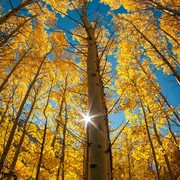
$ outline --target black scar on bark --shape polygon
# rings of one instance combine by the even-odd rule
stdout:
[[[91,168],[93,169],[94,168],[98,165],[96,164],[91,164],[90,167]]]
[[[110,148],[109,148],[105,150],[105,153],[109,153],[110,152]]]
[[[98,143],[98,148],[102,148],[103,147],[99,144]]]
[[[89,147],[94,143],[88,143],[88,147]]]

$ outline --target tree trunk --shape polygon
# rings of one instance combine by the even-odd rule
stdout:
[[[67,108],[66,101],[64,98],[65,108],[65,120],[63,126],[63,131],[62,136],[63,134],[62,141],[62,151],[60,155],[60,159],[58,169],[57,176],[56,180],[59,180],[60,175],[61,175],[61,179],[64,180],[65,178],[65,172],[64,163],[65,155],[66,143],[66,139],[67,125],[68,121]]]
[[[156,169],[157,180],[160,180],[160,174],[158,166],[158,161],[157,163],[156,155],[154,147],[150,134],[148,123],[145,110],[144,106],[140,97],[138,98],[140,98],[140,102],[142,109],[144,117],[145,124],[148,137],[150,144],[150,145],[152,152],[155,165]]]
[[[63,130],[63,136],[62,151],[61,161],[62,171],[61,172],[62,176],[62,180],[66,179],[65,178],[65,171],[64,164],[65,156],[66,142],[66,138],[67,124],[68,120],[67,109],[66,101],[65,104],[65,120]]]
[[[12,143],[14,136],[18,123],[20,117],[23,110],[25,104],[28,98],[32,88],[34,85],[40,72],[42,66],[44,62],[46,57],[49,54],[46,54],[46,55],[43,59],[33,79],[33,80],[29,86],[29,87],[27,91],[21,104],[19,109],[15,120],[14,121],[9,137],[3,152],[0,160],[0,172],[2,172],[2,171],[6,157],[10,149],[10,147]]]
[[[46,114],[46,110],[48,106],[49,102],[52,89],[52,86],[53,82],[52,82],[48,95],[47,101],[45,107],[43,111],[43,114],[45,118],[45,122],[44,129],[43,137],[41,145],[40,157],[39,157],[37,169],[36,174],[36,178],[34,179],[39,180],[40,169],[41,167],[43,156],[43,155],[45,144],[46,137],[48,125],[48,116]]]
[[[167,155],[164,148],[163,147],[161,140],[157,131],[156,125],[153,121],[153,127],[154,131],[158,144],[162,147],[163,151],[162,153],[163,153],[164,158],[167,168],[169,172],[170,178],[172,180],[176,180],[174,178],[173,171],[172,171],[170,163]]]
[[[161,146],[162,150],[162,151],[166,165],[170,175],[170,179],[173,180],[174,180],[174,177],[172,169],[167,155],[162,143],[162,142],[158,133],[158,132],[154,119],[152,118],[153,125],[153,129],[155,134],[155,136],[159,145]],[[149,110],[149,106],[148,109],[149,113],[151,113],[150,108]]]
[[[17,146],[17,148],[14,155],[11,165],[10,170],[13,171],[14,171],[18,158],[18,156],[19,156],[22,145],[23,144],[26,133],[26,129],[28,121],[33,111],[37,98],[37,94],[35,94],[35,96],[31,106],[31,108],[27,116],[25,121],[24,122],[22,133],[21,137]],[[7,179],[9,180],[12,178],[10,177]]]
[[[60,118],[61,119],[63,108],[65,101],[65,97],[67,89],[68,81],[67,83],[68,75],[67,73],[65,80],[65,86],[63,92],[61,101],[59,109],[58,118]],[[53,135],[53,139],[51,145],[53,148],[54,148],[56,140],[56,137],[59,130],[60,125],[58,121],[60,120],[56,119],[57,124],[54,136]]]
[[[17,12],[25,7],[30,4],[33,3],[33,0],[26,0],[26,1],[22,3],[18,6],[7,13],[1,17],[0,18],[0,25],[4,23],[11,17],[17,13]]]
[[[162,103],[160,99],[161,97],[165,103],[170,110],[171,106],[165,97],[162,92],[159,92],[160,98],[158,98],[159,103],[162,105]],[[140,67],[144,73],[148,78],[151,82],[151,78],[149,74],[148,76],[148,74],[143,67],[139,61],[137,59],[137,63]],[[175,111],[174,109],[173,112],[173,113],[177,120],[178,121],[180,122],[180,118],[179,117]],[[154,81],[152,81],[153,88],[154,86],[158,92],[159,91],[158,87]],[[166,115],[165,111],[164,112]]]
[[[20,29],[23,28],[24,25],[29,21],[36,17],[37,16],[31,16],[31,17],[27,19],[21,23],[11,32],[10,33],[10,34],[6,36],[0,44],[0,48],[1,47],[7,43],[10,39],[20,33]]]
[[[24,52],[22,56],[19,60],[13,67],[10,71],[9,73],[3,81],[1,85],[0,86],[0,93],[4,88],[4,87],[8,81],[11,76],[17,68],[18,66],[26,56],[29,50],[26,50],[28,51]]]
[[[0,127],[5,121],[5,118],[10,106],[10,104],[13,98],[15,91],[14,89],[13,92],[6,105],[5,111],[4,111],[0,117],[1,117],[0,123]]]
[[[178,10],[173,9],[169,6],[164,5],[164,6],[160,3],[157,1],[152,0],[148,0],[147,2],[146,0],[146,4],[151,7],[153,7],[153,8],[161,11],[168,14],[168,15],[178,19],[179,21],[180,17],[180,12],[179,14]]]
[[[89,115],[91,118],[91,123],[90,121],[87,128],[89,133],[88,136],[88,156],[89,154],[88,161],[89,159],[88,166],[88,180],[112,180],[111,163],[111,157],[110,144],[108,129],[108,122],[105,102],[104,99],[104,93],[101,84],[102,79],[100,75],[98,64],[99,59],[97,55],[98,55],[96,41],[94,33],[95,28],[90,25],[87,19],[86,14],[86,3],[82,8],[82,19],[88,38],[88,46],[87,65],[88,87],[88,95]]]
[[[165,65],[169,66],[168,67],[171,71],[173,75],[174,77],[175,75],[175,77],[180,84],[180,76],[176,69],[174,68],[168,60],[158,49],[143,33],[130,21],[126,19],[124,20],[127,20],[135,29],[146,41],[155,51],[161,58]]]

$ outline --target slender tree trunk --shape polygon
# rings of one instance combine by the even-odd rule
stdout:
[[[173,171],[172,171],[170,163],[167,155],[164,149],[161,141],[157,131],[156,125],[153,121],[153,127],[154,131],[158,144],[162,147],[163,151],[163,155],[165,160],[168,171],[169,171],[170,177],[171,180],[176,180],[174,178]]]
[[[162,98],[170,110],[171,106],[164,95],[160,92],[160,94]],[[173,113],[178,122],[180,123],[180,119],[177,113],[173,110]],[[159,101],[160,101],[160,100],[159,99]]]
[[[6,115],[8,111],[10,104],[11,101],[14,95],[15,91],[16,90],[14,90],[6,105],[5,111],[3,113],[1,117],[0,126],[2,125],[5,120]]]
[[[178,144],[178,142],[172,130],[171,125],[169,121],[170,121],[169,118],[169,117],[166,111],[162,109],[164,113],[166,116],[166,123],[167,121],[169,131],[174,141],[177,148],[179,149]],[[166,99],[163,95],[164,94],[160,93],[161,97],[161,99],[162,97],[165,103],[168,107],[169,108],[171,108],[170,104],[168,103]],[[176,112],[173,110],[173,113],[177,120],[178,120],[180,123],[179,118]],[[160,99],[158,98],[159,103],[163,106],[163,105]]]
[[[51,142],[51,147],[53,147],[54,148],[56,140],[57,134],[59,132],[59,128],[60,126],[58,121],[57,124],[54,136],[53,137],[52,144]]]
[[[157,28],[165,34],[171,38],[169,39],[171,39],[175,42],[176,42],[177,45],[180,46],[180,44],[176,38],[175,38],[170,34],[163,29],[161,27],[154,24],[153,25],[157,27],[155,28]]]
[[[0,43],[0,47],[1,47],[7,43],[9,39],[15,36],[19,33],[20,33],[20,29],[29,21],[36,17],[37,16],[33,16],[27,19],[21,23],[11,32],[10,33],[9,35],[5,37],[3,41]]]
[[[58,116],[58,118],[60,118],[61,119],[63,108],[65,100],[65,97],[67,89],[68,81],[67,83],[68,76],[68,74],[65,79],[65,86],[63,91],[62,98],[60,105]],[[59,130],[59,126],[60,127],[58,120],[59,121],[58,119],[56,120],[57,124],[55,132],[51,145],[53,148],[55,145],[56,137]]]
[[[46,55],[42,61],[33,79],[33,80],[29,86],[28,90],[27,91],[21,104],[16,117],[13,124],[9,137],[3,152],[0,160],[0,172],[2,172],[2,171],[6,157],[10,149],[10,147],[12,143],[14,136],[18,123],[20,117],[23,110],[25,104],[28,98],[32,88],[34,85],[36,81],[41,69],[46,57],[49,54],[46,54]]]
[[[61,172],[62,176],[62,180],[66,179],[65,178],[65,171],[64,164],[65,156],[66,142],[66,135],[67,127],[68,119],[67,110],[67,106],[65,102],[65,120],[63,130],[63,136],[62,151],[61,162],[62,170],[62,174]]]
[[[167,116],[166,120],[168,124],[168,128],[171,135],[175,143],[175,147],[176,146],[179,151],[180,149],[178,145],[178,142],[175,135],[172,130],[171,125]]]
[[[22,3],[18,6],[7,13],[1,17],[0,18],[0,25],[1,25],[6,22],[9,18],[16,14],[17,12],[25,7],[33,2],[33,0],[26,0],[26,1]]]
[[[19,156],[22,145],[23,144],[26,133],[26,129],[28,121],[33,111],[37,98],[37,94],[36,93],[33,101],[29,112],[27,116],[25,121],[24,122],[22,133],[21,137],[17,146],[17,148],[14,155],[10,168],[10,171],[14,171],[18,158],[18,156]],[[12,178],[10,177],[7,179],[9,180]]]
[[[153,143],[150,135],[148,123],[145,110],[144,106],[140,97],[138,98],[140,98],[140,102],[142,109],[144,117],[145,124],[148,137],[150,144],[150,145],[152,152],[153,156],[156,169],[157,180],[160,180],[160,174],[158,166],[158,161],[157,163],[156,155]]]
[[[66,101],[64,98],[65,108],[65,119],[63,127],[63,131],[62,144],[62,149],[61,153],[60,158],[58,169],[57,176],[56,180],[59,180],[60,175],[61,175],[61,179],[64,180],[65,178],[65,170],[64,163],[65,155],[66,143],[66,139],[67,125],[68,121],[67,108]]]
[[[169,109],[171,108],[171,106],[164,95],[163,94],[162,92],[159,92],[160,97],[161,97]],[[150,77],[143,67],[139,61],[137,61],[138,64],[144,73],[149,79],[150,81],[151,79]],[[177,120],[178,121],[180,122],[180,119],[176,112],[173,110],[173,113]],[[153,80],[152,83],[153,87],[155,87],[158,92],[159,90],[157,86],[154,82]],[[162,106],[162,104],[159,98],[158,99],[159,102]]]
[[[48,120],[46,116],[45,121],[45,125],[44,129],[43,138],[41,145],[40,157],[38,161],[38,164],[36,174],[36,178],[34,179],[39,180],[39,177],[41,165],[42,161],[44,148],[46,136],[47,130],[47,120]]]
[[[180,76],[176,70],[175,69],[166,58],[157,48],[143,33],[130,21],[126,19],[124,20],[127,20],[135,29],[147,42],[147,43],[151,45],[151,46],[155,51],[161,58],[166,65],[168,66],[172,73],[176,78],[179,83],[180,83]]]
[[[11,76],[17,68],[20,63],[21,61],[22,63],[22,61],[25,57],[27,54],[29,50],[25,52],[19,60],[13,67],[2,83],[0,86],[0,93],[4,88],[4,87],[8,81]]]
[[[43,137],[41,145],[40,157],[39,157],[37,169],[36,174],[36,178],[34,179],[39,180],[40,169],[41,167],[43,156],[44,149],[45,145],[46,136],[47,132],[48,124],[47,125],[48,120],[48,116],[46,114],[46,110],[48,106],[49,102],[52,89],[52,85],[53,83],[52,81],[51,87],[49,91],[47,100],[43,113],[45,118],[45,122],[44,129]]]
[[[57,174],[56,180],[59,180],[61,167],[60,160],[59,163]]]
[[[170,179],[173,180],[174,180],[174,177],[173,172],[171,168],[169,160],[164,148],[162,142],[158,133],[158,131],[154,120],[152,117],[153,127],[153,131],[154,129],[155,136],[159,145],[160,145],[163,150],[163,153],[162,151],[166,164],[166,165],[170,175]],[[151,113],[149,106],[148,108],[148,112]]]
[[[6,114],[9,108],[9,105],[10,101],[8,101],[8,105],[7,103],[6,108],[1,117],[0,126],[3,124]]]
[[[178,46],[180,46],[180,44],[176,38],[175,38],[170,34],[159,26],[158,26],[154,24],[153,25],[165,34],[170,37],[173,41],[177,43]]]
[[[147,3],[145,4],[149,5],[149,6],[161,11],[169,15],[170,16],[171,16],[178,19],[179,21],[180,17],[180,13],[178,11],[173,9],[168,6],[164,6],[159,3],[157,2],[159,1],[149,0],[145,2]]]
[[[82,19],[88,38],[88,46],[87,65],[88,87],[88,92],[89,114],[90,118],[91,116],[91,121],[88,125],[89,136],[88,149],[88,156],[89,154],[88,161],[89,159],[88,166],[88,180],[112,180],[111,163],[111,156],[109,135],[107,129],[108,122],[107,121],[106,106],[104,100],[104,95],[103,90],[101,84],[101,78],[100,73],[98,67],[98,61],[96,40],[94,35],[95,27],[92,27],[89,23],[86,16],[86,3],[82,8]]]
[[[170,174],[170,178],[173,180],[174,178],[173,171],[172,171],[168,157],[166,153],[165,154],[163,153],[164,155],[162,156],[164,156],[167,167]],[[157,140],[160,146],[162,147],[162,143],[159,136],[157,130],[155,122],[154,124],[154,119],[153,121],[153,127],[155,134]],[[176,144],[178,144],[176,139],[172,131],[171,126],[169,122],[168,118],[166,118],[168,125],[169,131],[171,134]],[[171,107],[164,95],[160,92],[159,94],[162,99],[163,99],[165,103],[168,107],[168,108],[172,108]],[[138,62],[138,63],[145,74],[148,78],[150,78],[146,71],[144,69],[141,65],[139,61]],[[174,110],[173,112],[174,116],[176,117],[179,122],[179,118],[176,112]],[[161,106],[163,106],[163,105],[159,98],[158,99],[158,100]],[[156,84],[155,86],[154,82],[152,83],[154,87],[158,90]],[[150,112],[150,110],[148,107],[148,111]],[[164,110],[163,112],[166,114],[166,113]]]

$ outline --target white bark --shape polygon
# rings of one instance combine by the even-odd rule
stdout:
[[[82,20],[86,29],[88,37],[88,48],[87,65],[88,87],[88,91],[89,113],[90,118],[91,116],[91,121],[88,125],[88,154],[89,155],[88,160],[88,180],[111,180],[111,166],[110,145],[108,129],[108,125],[106,111],[106,107],[104,97],[102,82],[99,70],[98,63],[98,56],[97,49],[96,40],[94,36],[94,29],[89,23],[86,16],[85,11],[85,6],[82,10]]]
[[[110,180],[110,157],[109,153],[110,153],[109,149],[108,144],[110,144],[106,125],[107,125],[106,111],[104,102],[102,94],[103,89],[101,89],[100,78],[99,73],[97,68],[96,45],[94,41],[95,40],[89,40],[88,45],[87,69],[88,77],[88,91],[89,107],[90,117],[92,117],[91,122],[88,127],[89,129],[89,142],[88,146],[89,150],[89,163],[88,168],[89,170],[88,175],[88,179],[91,180]],[[96,116],[97,114],[97,117],[93,117]]]

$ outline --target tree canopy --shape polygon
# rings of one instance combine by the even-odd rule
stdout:
[[[167,180],[178,180],[180,176],[180,116],[180,94],[180,45],[180,0],[66,0],[25,0],[9,1],[0,0],[0,88],[0,178],[9,180],[13,179],[60,180],[126,180],[146,180],[150,179]]]

